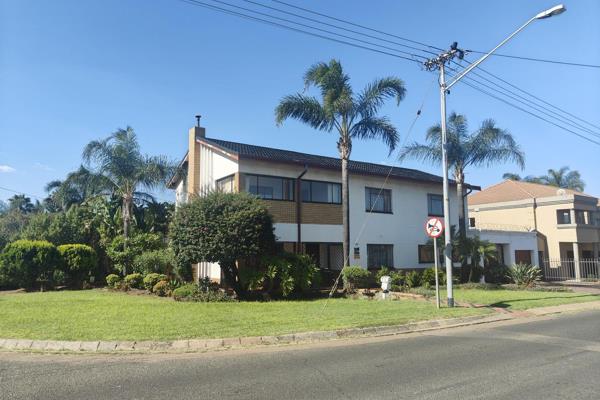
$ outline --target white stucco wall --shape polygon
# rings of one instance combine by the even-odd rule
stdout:
[[[237,162],[226,157],[206,145],[200,144],[200,180],[199,184],[201,192],[206,192],[214,190],[216,180],[217,180],[230,175],[238,171],[238,164]]]
[[[511,231],[489,230],[469,229],[469,236],[473,236],[478,235],[481,240],[485,240],[495,244],[503,245],[505,264],[509,266],[515,264],[515,250],[524,250],[532,252],[531,253],[532,264],[539,265],[538,254],[538,246],[537,233],[533,231],[531,232]]]
[[[428,268],[430,264],[418,264],[418,245],[425,244],[428,240],[424,228],[428,215],[428,194],[442,194],[442,185],[403,180],[391,179],[384,185],[385,177],[351,175],[349,179],[350,185],[350,264],[367,267],[367,244],[394,244],[394,266],[409,268]],[[302,173],[303,167],[299,165],[276,164],[252,160],[239,160],[240,172],[256,174],[296,178]],[[302,224],[302,242],[342,242],[343,234],[342,225]],[[383,184],[386,189],[392,189],[392,214],[370,213],[366,212],[365,195],[365,187],[380,188]],[[336,182],[341,183],[341,172],[313,168],[309,168],[303,179]],[[297,225],[292,223],[275,223],[275,233],[279,241],[297,241]],[[455,190],[451,187],[450,207],[452,224],[458,225],[458,203]],[[353,252],[355,241],[360,250],[360,258],[355,259]]]

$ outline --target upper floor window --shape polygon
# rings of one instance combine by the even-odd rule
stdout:
[[[586,211],[582,210],[575,210],[575,222],[578,224],[586,224]]]
[[[263,199],[276,200],[283,200],[294,201],[294,179],[270,176],[246,174],[244,177],[244,188],[246,192],[253,194]]]
[[[557,210],[557,223],[560,224],[571,224],[571,219],[570,210],[566,209],[562,209],[564,210]]]
[[[234,192],[234,175],[231,175],[220,179],[216,181],[216,190],[219,191],[226,193],[230,193]]]
[[[428,194],[428,216],[435,216],[440,217],[444,216],[443,207],[443,198],[441,195],[433,194]]]
[[[394,267],[393,260],[393,245],[383,244],[367,244],[367,262],[368,268],[378,268],[385,267],[392,268]]]
[[[366,211],[371,212],[392,213],[391,196],[391,189],[385,189],[375,188],[365,187]]]
[[[301,196],[303,202],[329,203],[336,204],[341,204],[341,184],[337,183],[316,181],[304,180],[301,183]]]
[[[475,228],[476,226],[476,221],[474,217],[470,217],[469,220],[469,227],[471,228]]]

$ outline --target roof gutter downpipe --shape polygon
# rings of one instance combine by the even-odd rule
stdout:
[[[302,251],[301,226],[302,222],[302,213],[301,190],[301,180],[303,176],[307,173],[308,169],[308,165],[306,163],[303,170],[296,180],[296,186],[295,190],[296,196],[296,214],[297,232],[296,253],[300,254]]]

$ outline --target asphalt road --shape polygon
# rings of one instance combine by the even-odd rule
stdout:
[[[523,323],[514,321],[388,338],[367,339],[301,346],[228,351],[208,354],[122,356],[75,355],[69,356],[0,353],[0,399],[11,399],[304,399],[596,399],[600,399],[600,310],[568,315],[540,318]]]

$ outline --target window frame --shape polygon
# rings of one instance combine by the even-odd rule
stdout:
[[[383,188],[377,188],[365,186],[365,212],[375,213],[388,214],[393,214],[392,197],[392,190]],[[383,200],[384,211],[374,210],[370,202],[372,196],[370,192],[371,190],[376,191]],[[389,193],[389,212],[385,208],[385,197],[384,193]],[[382,192],[379,194],[380,190]]]
[[[557,223],[559,225],[569,225],[573,223],[571,216],[571,210],[569,209],[558,209],[557,211],[556,209]],[[562,214],[563,216],[565,211],[568,218],[568,222],[564,222],[565,220],[560,219],[560,217]]]
[[[369,243],[365,246],[367,246],[367,269],[376,269],[380,268],[384,266],[388,268],[394,268],[394,245],[390,243]],[[390,254],[386,254],[386,258],[390,258],[391,263],[389,265],[385,265],[381,262],[380,265],[371,266],[370,257],[371,253],[370,248],[375,247],[375,246],[379,247],[385,251],[390,250]],[[389,263],[384,263],[387,264]]]
[[[296,196],[296,180],[297,179],[283,176],[277,176],[261,174],[247,173],[243,173],[243,180],[244,178],[243,185],[244,191],[263,200],[274,201],[284,201],[295,202]],[[281,179],[281,183],[282,185],[281,190],[282,194],[285,193],[284,188],[284,180],[288,180],[291,181],[292,195],[292,199],[263,198],[260,194],[256,193],[252,193],[246,189],[246,177],[257,177],[257,188],[260,187],[259,182],[260,178],[268,178]]]
[[[300,179],[300,198],[303,203],[327,204],[342,205],[342,187],[341,183],[328,181],[323,181],[307,179]],[[320,183],[327,184],[334,186],[334,185],[339,187],[340,197],[339,202],[328,202],[318,201],[312,200],[312,183],[316,183]],[[309,194],[310,200],[305,200],[302,196],[302,184],[306,181],[309,185]],[[333,191],[332,193],[331,192],[333,198]]]
[[[418,247],[418,263],[421,264],[434,264],[435,262],[434,246],[433,245],[423,244],[419,244]],[[423,260],[421,250],[423,248],[429,248],[430,250],[431,255],[431,259],[430,261],[426,260]]]
[[[234,173],[218,179],[215,182],[215,189],[217,190],[221,190],[221,188],[219,186],[220,183],[228,179],[231,179],[231,191],[229,192],[222,191],[225,193],[231,193],[235,192],[235,173]]]
[[[444,217],[443,206],[444,206],[443,201],[443,195],[433,193],[429,193],[428,192],[427,197],[428,216],[433,217]],[[432,211],[431,203],[432,205],[432,200],[434,197],[440,199],[442,208],[441,213],[437,214],[432,212],[431,209]]]

